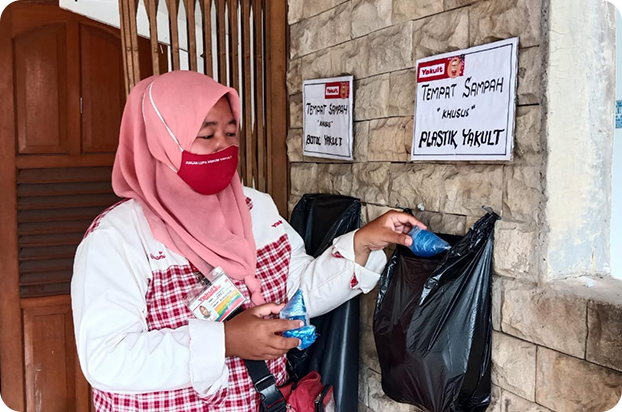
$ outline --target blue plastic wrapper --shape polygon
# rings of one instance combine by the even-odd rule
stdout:
[[[410,249],[416,256],[427,258],[433,257],[451,248],[451,245],[433,233],[415,226],[408,235],[413,239]]]
[[[302,320],[305,325],[297,329],[289,330],[283,332],[284,337],[300,339],[301,343],[297,348],[300,349],[305,349],[315,342],[317,335],[315,331],[315,326],[309,324],[309,319],[304,302],[303,296],[301,290],[298,290],[291,299],[280,312],[279,317],[283,319],[296,320]]]

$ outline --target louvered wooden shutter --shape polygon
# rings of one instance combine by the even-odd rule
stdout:
[[[17,184],[19,271],[20,297],[33,297],[68,293],[72,272],[72,266],[76,248],[93,219],[103,210],[118,200],[112,191],[110,181],[111,167],[88,167],[84,168],[63,168],[18,170]]]

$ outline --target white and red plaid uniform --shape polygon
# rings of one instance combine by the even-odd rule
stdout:
[[[242,360],[236,357],[230,357],[225,360],[229,371],[229,387],[222,389],[213,396],[202,398],[192,388],[141,394],[121,394],[104,392],[93,388],[93,401],[97,411],[141,412],[186,411],[190,412],[233,411],[253,411],[259,408],[259,395],[255,389]],[[146,298],[148,311],[147,316],[148,330],[168,328],[173,329],[186,325],[189,319],[194,317],[185,304],[184,297],[198,281],[190,265],[184,266],[171,266],[165,271],[154,272]],[[262,292],[267,302],[286,302],[286,283],[291,253],[291,248],[286,235],[257,251],[257,265],[256,274],[262,285]],[[287,380],[286,363],[285,357],[267,362],[270,370],[280,386]],[[233,281],[245,296],[249,298],[248,290],[242,281]]]
[[[154,239],[139,205],[133,200],[116,205],[96,220],[77,251],[72,282],[72,306],[77,347],[83,372],[94,387],[94,403],[98,411],[154,411],[163,412],[186,411],[257,411],[258,397],[241,359],[223,358],[224,346],[222,329],[194,319],[183,299],[187,291],[198,282],[187,260],[171,251]],[[319,316],[361,292],[367,292],[373,288],[386,261],[383,252],[373,252],[365,268],[354,264],[353,232],[339,237],[326,252],[316,259],[306,255],[302,238],[279,215],[275,205],[267,195],[245,188],[253,223],[253,233],[258,246],[257,274],[266,302],[284,302],[298,289],[303,291],[310,316]],[[285,358],[268,363],[279,385],[286,381]],[[242,293],[248,297],[245,285],[236,282]],[[184,359],[183,363],[170,364],[171,359]],[[184,389],[166,390],[167,385]],[[141,392],[140,388],[158,387]],[[211,350],[202,352],[203,345]],[[216,340],[210,340],[212,331]]]

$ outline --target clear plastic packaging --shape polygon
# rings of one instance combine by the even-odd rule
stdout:
[[[305,324],[300,328],[282,332],[284,337],[297,338],[301,339],[301,343],[297,348],[302,350],[307,348],[313,344],[317,337],[315,330],[315,326],[310,324],[308,315],[301,290],[298,290],[291,299],[280,312],[279,317],[283,319],[296,320],[302,320]]]
[[[415,226],[409,234],[413,241],[410,250],[417,256],[427,258],[433,257],[451,248],[451,245],[433,233]]]

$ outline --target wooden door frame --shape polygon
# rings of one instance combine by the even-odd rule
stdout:
[[[25,391],[23,341],[23,329],[19,293],[19,280],[17,219],[16,164],[14,95],[13,84],[13,61],[11,36],[12,28],[9,24],[12,14],[12,9],[10,6],[5,9],[0,27],[0,154],[0,166],[0,194],[0,233],[0,267],[2,271],[0,275],[0,373],[2,398],[9,408],[19,411],[25,411]]]
[[[286,80],[287,68],[287,37],[288,33],[287,12],[287,0],[266,0],[266,42],[267,58],[266,67],[269,71],[269,77],[267,77],[267,111],[266,115],[268,140],[268,179],[269,183],[268,192],[276,203],[281,216],[288,217],[289,169],[286,140],[289,123]]]

